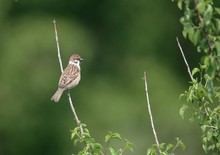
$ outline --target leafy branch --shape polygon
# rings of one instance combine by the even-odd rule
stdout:
[[[193,109],[190,119],[191,122],[195,119],[199,120],[199,125],[202,131],[202,146],[205,152],[211,154],[220,154],[220,124],[219,120],[220,116],[220,88],[219,84],[220,76],[220,14],[220,8],[215,6],[213,0],[175,0],[180,10],[182,10],[184,15],[180,19],[181,24],[183,25],[183,29],[182,33],[184,37],[189,39],[197,49],[197,51],[203,54],[199,66],[195,68],[191,71],[187,66],[188,70],[191,77],[190,85],[187,91],[180,95],[180,97],[184,97],[186,99],[187,103],[183,105],[180,110],[180,114],[184,119],[184,115],[187,109]],[[182,49],[177,39],[177,42],[182,54]]]
[[[83,145],[82,150],[78,152],[78,155],[106,155],[109,153],[112,155],[123,155],[126,150],[134,151],[133,150],[133,145],[130,141],[126,139],[121,137],[119,133],[115,133],[109,132],[105,137],[105,141],[106,145],[105,149],[100,143],[95,142],[95,139],[91,137],[89,130],[87,129],[85,124],[82,124],[84,130],[84,134],[80,134],[79,127],[77,127],[73,130],[71,130],[71,139],[74,140],[74,146],[79,146]],[[122,148],[118,148],[110,144],[115,140],[117,140],[123,144]],[[103,152],[104,149],[104,154]]]

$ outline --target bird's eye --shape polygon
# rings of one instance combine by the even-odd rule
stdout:
[[[78,60],[74,60],[75,63],[78,63]]]

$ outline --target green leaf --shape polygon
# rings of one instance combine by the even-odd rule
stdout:
[[[208,148],[206,144],[205,146],[204,143],[202,146],[206,154],[208,152]]]
[[[179,99],[180,99],[187,96],[184,92],[183,94],[180,94]]]
[[[206,65],[202,65],[201,63],[200,67],[202,70],[206,69]]]
[[[183,151],[185,149],[185,145],[178,137],[174,139],[176,139],[176,145],[174,149],[173,150],[173,151],[178,147],[180,146]]]
[[[83,129],[84,133],[89,133],[89,130],[86,128]]]
[[[195,47],[201,39],[201,31],[200,30],[196,30],[192,29],[194,30],[190,30],[189,37],[190,41],[192,42]]]
[[[186,147],[184,143],[182,142],[180,142],[180,147],[181,145],[182,150],[185,150]]]
[[[213,11],[213,9],[212,5],[208,4],[206,10],[203,15],[204,15],[204,19],[205,23],[206,26],[210,25]]]
[[[201,70],[198,68],[194,68],[192,71],[192,76],[193,76],[198,72]]]
[[[211,78],[208,74],[204,74],[204,77],[206,81],[211,80]]]
[[[76,145],[81,141],[79,139],[75,139],[74,142],[74,146],[78,146]]]
[[[71,139],[75,139],[74,138],[76,135],[78,133],[73,130],[71,134]]]
[[[208,4],[206,10],[206,12],[204,13],[211,15],[213,11],[213,8],[211,4]]]
[[[207,86],[208,96],[210,97],[210,101],[213,102],[211,96],[213,94],[214,90],[214,85],[212,80],[208,80],[207,83],[206,88]]]
[[[171,150],[174,146],[173,144],[168,144],[166,148],[166,152],[167,151]]]
[[[107,142],[112,139],[117,139],[122,140],[121,136],[119,135],[121,134],[109,132],[109,134],[105,136],[105,142]]]
[[[94,150],[94,152],[98,152],[97,153],[101,151],[102,147],[103,148],[101,144],[97,143],[94,143],[93,142],[92,147]]]
[[[105,138],[105,142],[107,142],[111,139],[110,135],[106,135]]]
[[[178,0],[177,3],[178,8],[181,10],[182,10],[182,4],[183,4],[182,0]]]
[[[148,148],[147,153],[147,155],[157,155],[155,148],[153,148],[153,145],[152,147]]]
[[[184,115],[186,110],[188,107],[189,106],[183,105],[180,109],[179,113],[182,118],[183,119],[184,119]]]
[[[220,41],[215,41],[215,45],[218,55],[219,57],[220,55]],[[220,29],[220,19],[219,21],[219,31]]]
[[[190,27],[192,28],[188,28],[187,31],[189,40],[192,42],[194,42],[194,36],[195,32],[194,28]],[[193,44],[194,44],[195,43],[193,43]]]
[[[111,155],[119,155],[119,154],[116,148],[112,147],[109,147],[109,152],[110,150]]]
[[[90,138],[91,137],[89,133],[84,133],[81,135],[87,138]]]
[[[206,9],[206,4],[203,2],[199,2],[196,7],[200,14],[203,14]]]
[[[215,7],[214,9],[220,16],[220,8]]]
[[[200,127],[202,130],[202,132],[205,132],[206,130],[207,125],[203,125]]]
[[[117,139],[122,140],[122,139],[119,133],[112,133],[111,137],[115,139]]]
[[[147,155],[150,155],[152,151],[153,148],[148,148],[147,153]]]
[[[133,145],[129,140],[125,139],[124,139],[126,143],[125,142],[125,147],[129,149],[129,150],[133,152]]]
[[[187,38],[187,32],[185,28],[182,32],[182,35],[185,37],[183,38]]]
[[[166,143],[163,143],[159,144],[159,147],[162,149],[165,147]],[[157,144],[154,145],[157,147]]]

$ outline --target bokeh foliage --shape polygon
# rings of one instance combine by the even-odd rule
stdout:
[[[71,92],[76,109],[82,122],[86,123],[92,135],[98,142],[105,143],[103,138],[107,131],[119,132],[135,144],[134,154],[145,154],[148,146],[154,142],[147,116],[144,92],[143,71],[147,71],[152,106],[157,130],[161,142],[173,141],[173,137],[179,137],[187,144],[187,149],[183,154],[203,154],[198,133],[194,126],[181,120],[178,113],[180,102],[177,97],[186,87],[188,76],[183,62],[176,44],[175,37],[181,30],[181,26],[178,20],[180,15],[176,5],[166,0],[157,1],[131,0],[96,0],[92,1],[86,0],[49,0],[45,1],[41,0],[26,1],[18,0],[11,1],[7,0],[0,0],[0,7],[0,82],[1,86],[0,95],[0,155],[25,154],[70,154],[75,151],[70,136],[70,130],[76,126],[66,96],[62,97],[60,104],[54,104],[49,100],[57,87],[57,83],[60,73],[57,57],[55,40],[52,20],[56,18],[63,61],[66,65],[69,56],[73,53],[79,53],[85,61],[82,65],[82,79],[80,85]],[[189,62],[193,64],[198,55],[188,52]],[[184,44],[185,49],[193,47],[188,43]]]

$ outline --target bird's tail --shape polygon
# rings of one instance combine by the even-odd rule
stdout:
[[[59,101],[61,96],[63,93],[64,89],[60,88],[58,88],[56,92],[51,99],[52,101],[57,102]]]

